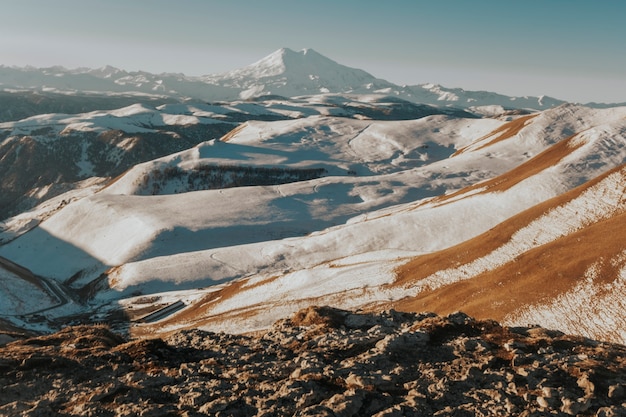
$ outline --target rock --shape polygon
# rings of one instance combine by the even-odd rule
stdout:
[[[505,411],[510,415],[519,411],[518,407],[514,404],[513,404],[509,398],[506,398],[505,400],[504,407]]]
[[[359,314],[349,314],[345,317],[344,324],[347,328],[353,329],[370,328],[376,324],[376,322],[371,316]]]
[[[227,409],[229,405],[229,400],[222,398],[214,400],[203,405],[199,408],[198,412],[205,414],[214,414],[220,411]]]
[[[625,398],[626,394],[626,390],[624,389],[624,385],[620,384],[617,384],[609,386],[608,391],[608,397],[613,400],[622,400]]]
[[[589,379],[589,378],[588,374],[583,375],[577,379],[577,384],[580,388],[584,390],[586,396],[590,397],[593,396],[595,390],[595,386]]]
[[[611,407],[602,407],[598,409],[595,415],[597,417],[613,417],[614,415],[614,413]]]
[[[375,314],[312,307],[278,323],[265,333],[254,336],[219,334],[194,330],[179,331],[164,339],[127,340],[104,329],[85,326],[0,346],[0,415],[131,416],[142,415],[203,416],[267,416],[286,415],[309,416],[423,416],[517,415],[521,416],[572,415],[622,416],[625,396],[622,370],[626,368],[626,347],[596,342],[535,328],[508,329],[490,321],[477,321],[461,313],[440,317],[430,314],[410,314],[391,310]]]
[[[562,401],[561,412],[571,415],[577,415],[588,410],[591,404],[592,403],[587,399],[580,398],[582,399],[575,400],[568,398],[563,398]]]
[[[473,320],[474,319],[462,312],[454,312],[447,316],[447,319],[452,323],[456,325],[465,325],[472,322]]]
[[[405,417],[405,413],[404,415],[402,408],[397,405],[377,413],[372,417]]]
[[[626,405],[623,404],[619,407],[614,406],[608,407],[602,407],[598,409],[596,413],[596,417],[626,417]]]
[[[363,388],[370,384],[367,383],[362,376],[355,375],[354,373],[350,373],[346,379],[345,378],[345,383],[348,387],[355,388]]]
[[[96,389],[89,398],[89,402],[102,402],[111,401],[117,393],[123,390],[124,385],[118,382],[115,382],[110,384],[105,385]]]
[[[349,390],[344,393],[335,395],[329,399],[324,403],[334,414],[337,417],[350,417],[359,415],[359,411],[363,405],[363,400],[365,396],[362,390],[354,391],[356,390]]]
[[[409,354],[409,352],[414,351],[427,343],[430,339],[428,333],[422,332],[412,332],[410,333],[392,334],[387,336],[383,339],[376,343],[376,348],[380,351],[389,354],[402,354],[404,353]]]
[[[537,404],[543,409],[547,408],[551,408],[551,406],[548,402],[548,400],[544,397],[541,396],[537,397]]]

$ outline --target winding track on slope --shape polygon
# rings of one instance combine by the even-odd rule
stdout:
[[[8,259],[0,256],[0,268],[1,268],[34,285],[46,293],[52,298],[56,298],[58,302],[57,304],[49,307],[24,314],[20,316],[30,316],[61,307],[72,301],[72,298],[69,294],[59,283],[34,274],[28,269],[11,261]]]

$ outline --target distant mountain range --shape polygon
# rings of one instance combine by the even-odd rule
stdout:
[[[54,91],[67,93],[80,92],[93,92],[111,94],[137,94],[181,99],[186,98],[215,102],[249,99],[265,95],[278,95],[286,97],[325,94],[386,94],[416,103],[463,108],[479,108],[485,106],[500,106],[506,109],[525,109],[542,110],[561,105],[565,101],[545,96],[537,97],[512,97],[484,91],[467,91],[460,88],[448,88],[434,84],[425,84],[410,86],[400,86],[375,77],[362,70],[346,67],[310,49],[297,52],[286,48],[282,48],[253,64],[227,73],[194,77],[181,74],[153,74],[141,71],[129,72],[111,67],[96,69],[81,68],[69,70],[61,67],[39,68],[20,68],[0,66],[0,89],[25,89],[41,91]],[[606,105],[591,103],[600,108]]]
[[[461,309],[479,318],[494,318],[512,326],[535,323],[573,333],[626,343],[626,110],[626,106],[588,107],[546,98],[512,98],[490,93],[473,93],[430,85],[401,87],[339,64],[308,49],[300,52],[282,49],[254,64],[225,74],[193,78],[170,74],[127,73],[110,67],[98,70],[30,69],[0,68],[4,91],[0,96],[0,334],[49,331],[70,323],[107,321],[136,337],[153,336],[187,328],[248,333],[268,328],[273,322],[314,304],[365,310],[393,309],[447,313]]]

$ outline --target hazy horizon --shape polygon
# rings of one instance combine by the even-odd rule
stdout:
[[[491,0],[472,2],[455,1],[443,3],[419,1],[398,1],[391,4],[352,1],[308,3],[278,0],[264,2],[244,1],[225,2],[189,0],[173,3],[162,0],[139,0],[131,3],[115,0],[105,2],[70,0],[47,2],[36,0],[0,0],[5,19],[0,31],[0,65],[46,67],[60,65],[68,68],[113,66],[129,71],[163,72],[202,75],[224,72],[248,65],[282,47],[298,50],[310,48],[344,65],[362,69],[377,77],[398,84],[434,83],[471,90],[487,90],[509,95],[546,95],[574,102],[626,102],[626,56],[623,44],[626,28],[620,21],[626,13],[626,3],[604,1],[592,3],[578,0],[533,1],[508,4]]]

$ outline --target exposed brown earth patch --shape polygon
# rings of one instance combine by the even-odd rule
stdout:
[[[214,307],[216,303],[224,301],[239,294],[243,291],[250,290],[260,286],[268,284],[279,278],[278,276],[274,276],[259,282],[252,284],[246,279],[229,282],[222,285],[221,288],[206,295],[200,300],[193,303],[171,317],[161,320],[157,323],[153,324],[146,324],[130,329],[134,337],[148,337],[155,334],[168,334],[172,332],[163,332],[163,328],[171,325],[177,328],[190,328],[199,326],[203,322],[213,320],[210,310]],[[256,309],[254,306],[220,315],[219,321],[228,320],[229,317],[240,320],[248,317],[252,317],[255,313]]]
[[[478,139],[470,145],[460,149],[451,156],[455,156],[464,152],[471,146],[481,142],[485,142],[474,150],[478,150],[510,138],[518,134],[528,123],[539,114],[532,114],[530,115],[520,117],[503,125]],[[486,141],[487,139],[491,140]]]
[[[626,249],[626,235],[614,231],[622,229],[626,223],[626,212],[609,219],[590,226],[578,232],[526,252],[510,262],[500,267],[475,276],[468,280],[454,283],[433,291],[427,291],[415,298],[402,300],[393,306],[403,311],[434,311],[440,314],[446,314],[461,309],[476,317],[502,320],[508,315],[525,306],[548,302],[573,288],[583,280],[587,270],[601,259],[608,260],[598,265],[598,283],[610,283],[617,277],[617,267],[610,262]]]
[[[230,131],[220,138],[220,141],[224,142],[228,142],[229,141],[240,132],[245,128],[248,126],[248,122],[244,122]]]
[[[580,282],[588,268],[602,259],[607,260],[599,266],[599,282],[607,283],[616,278],[617,266],[608,261],[626,250],[626,212],[619,212],[610,218],[588,226],[581,230],[527,251],[502,266],[475,276],[470,279],[454,283],[435,290],[426,290],[414,298],[409,298],[393,303],[393,307],[407,311],[433,311],[444,314],[460,309],[481,318],[503,319],[506,315],[523,306],[552,299],[569,290]],[[578,197],[585,191],[615,172],[626,170],[623,165],[569,192],[524,211],[477,237],[445,250],[418,257],[398,269],[396,285],[405,286],[411,283],[416,283],[438,271],[455,268],[485,256],[511,240],[514,233],[525,227],[545,213]]]
[[[505,191],[518,184],[524,180],[538,173],[555,166],[564,158],[574,151],[579,148],[583,144],[572,144],[575,134],[559,142],[522,164],[503,174],[492,179],[477,183],[452,193],[440,197],[436,197],[430,201],[436,204],[444,204],[457,197],[465,195],[477,190],[481,193],[500,192]]]
[[[107,181],[106,184],[100,191],[102,191],[110,187],[116,183],[127,174],[130,170],[131,169],[129,169]]]

